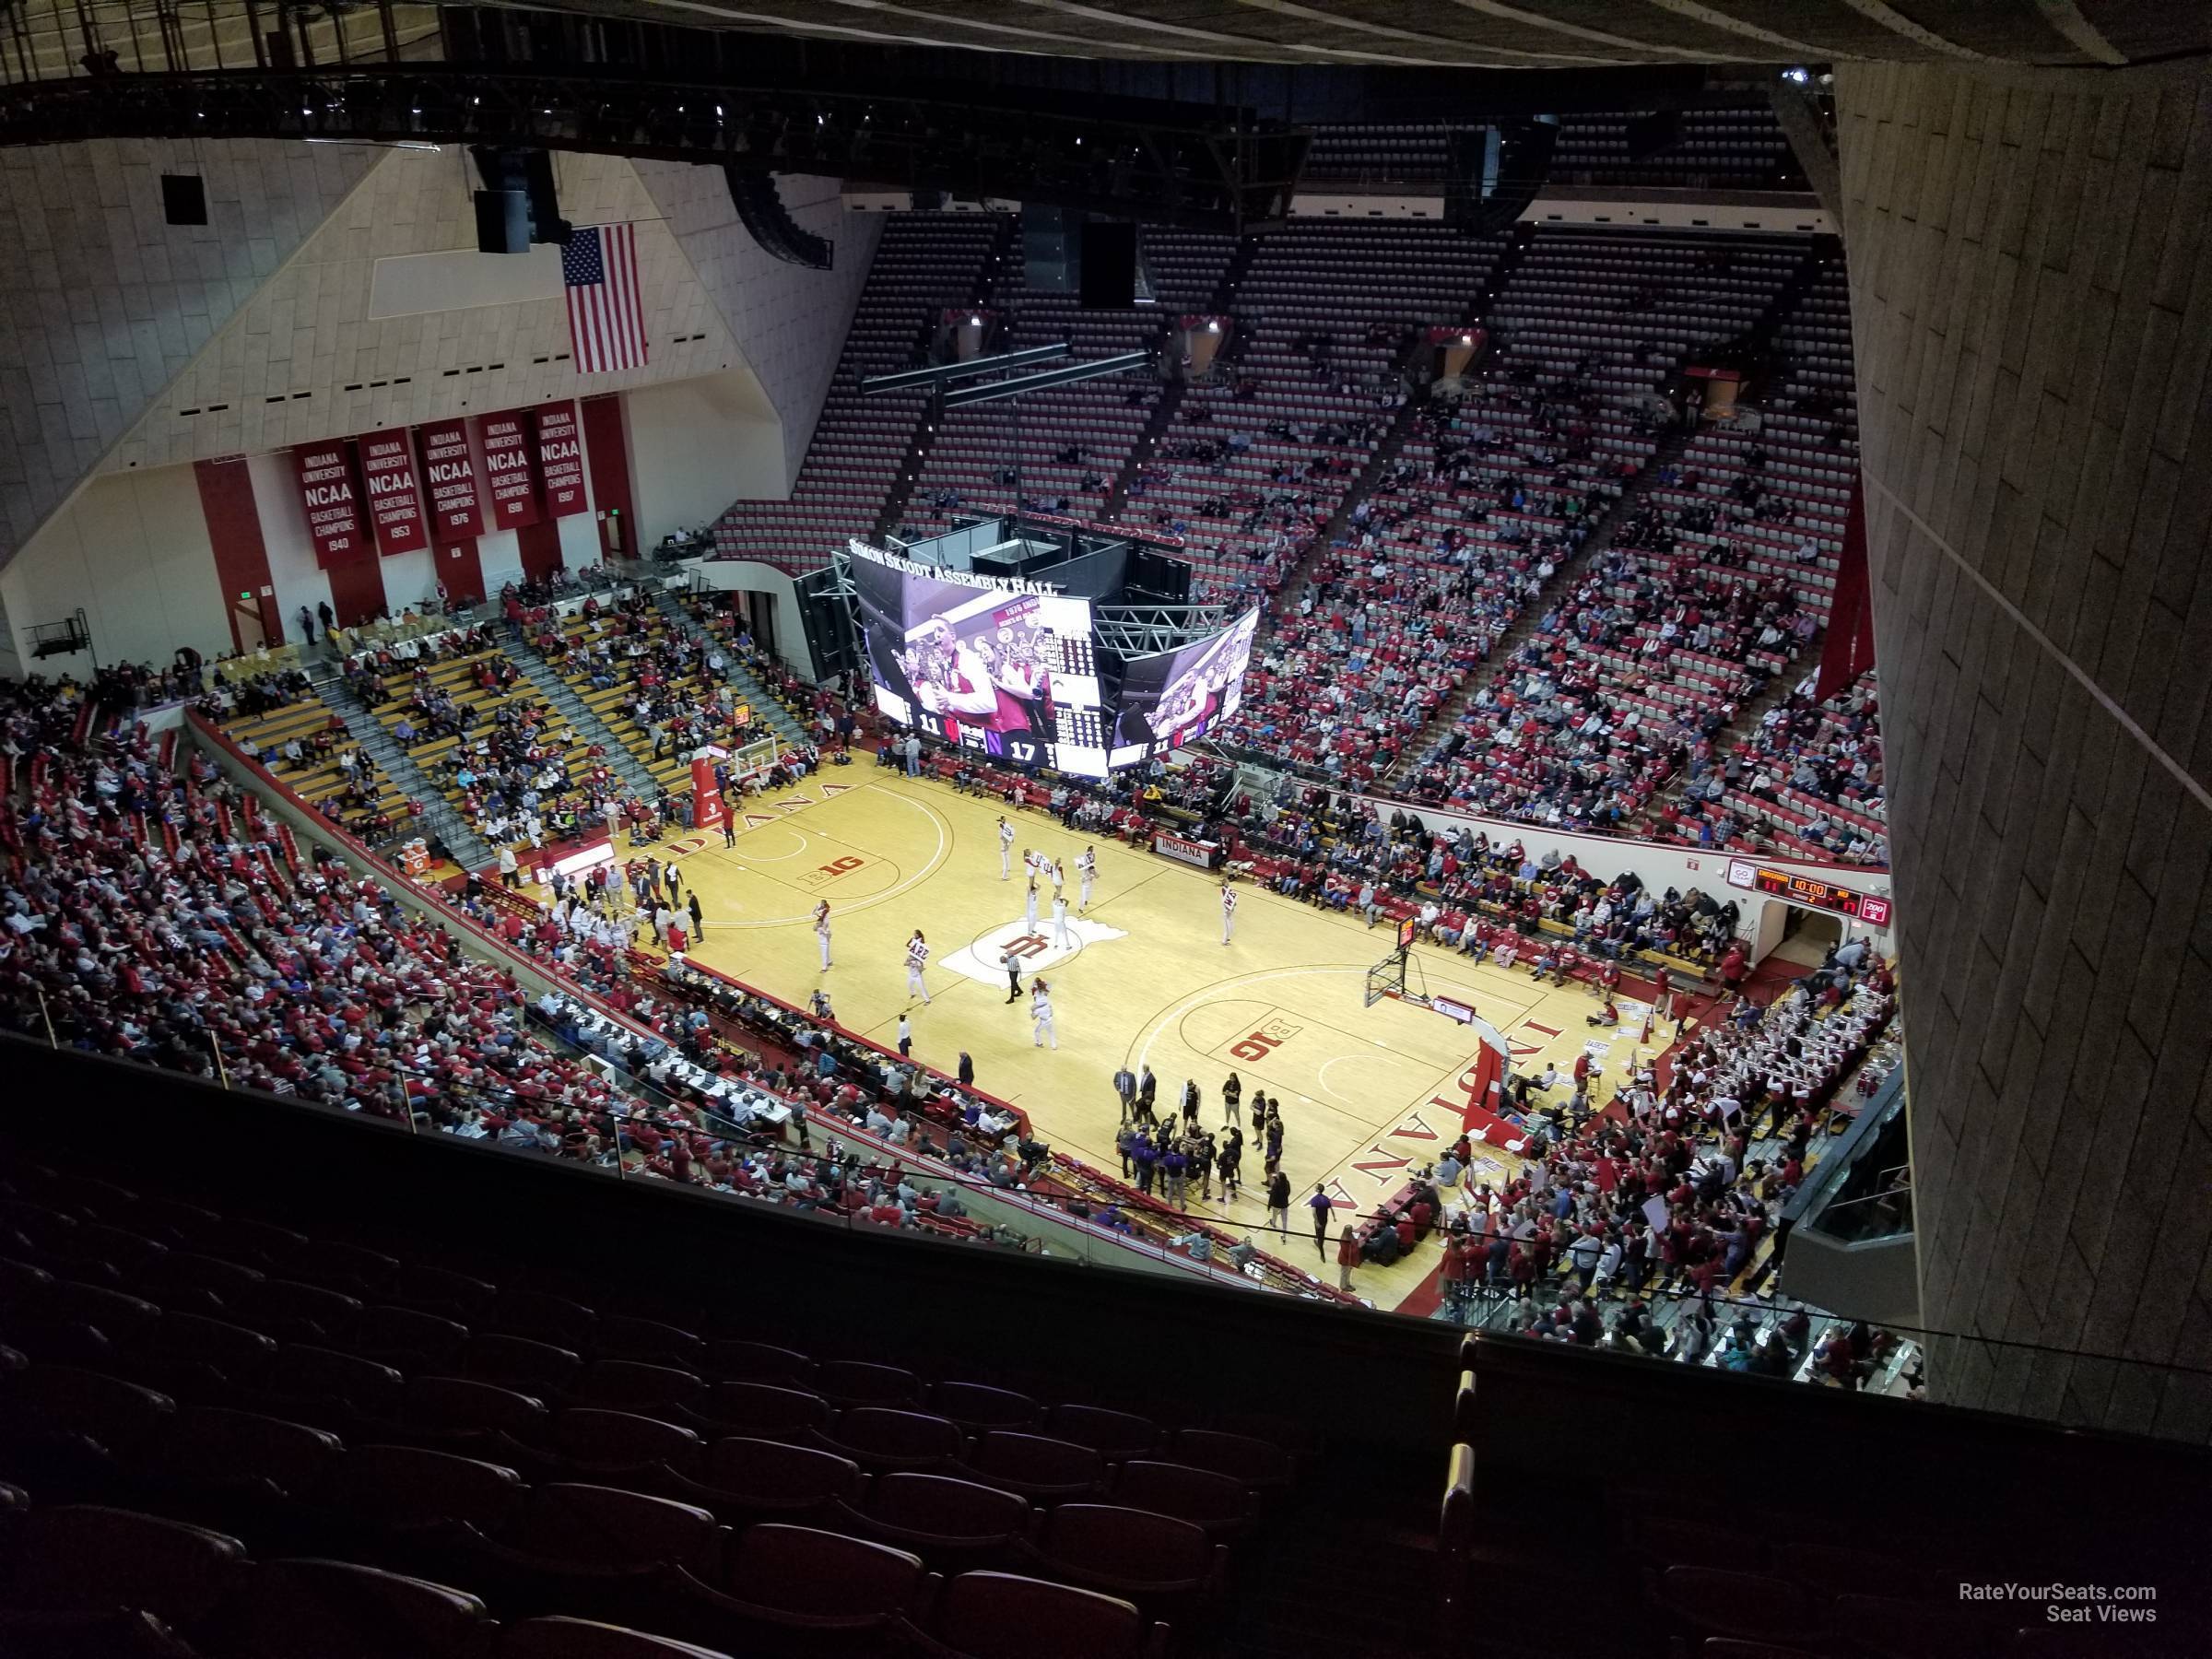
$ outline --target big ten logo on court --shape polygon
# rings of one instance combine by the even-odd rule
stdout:
[[[810,871],[800,873],[797,878],[800,885],[811,888],[817,888],[829,885],[841,877],[865,867],[868,861],[862,856],[848,854],[830,861]]]
[[[1230,1046],[1228,1052],[1234,1058],[1252,1063],[1263,1061],[1275,1050],[1302,1030],[1302,1025],[1277,1017]]]

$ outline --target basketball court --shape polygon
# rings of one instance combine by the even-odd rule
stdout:
[[[980,1086],[1028,1111],[1041,1138],[1105,1171],[1119,1170],[1113,1072],[1152,1065],[1163,1118],[1188,1077],[1199,1082],[1208,1128],[1221,1124],[1220,1084],[1232,1069],[1245,1085],[1246,1189],[1234,1202],[1192,1200],[1192,1208],[1303,1265],[1316,1262],[1306,1198],[1324,1182],[1341,1222],[1389,1197],[1462,1132],[1481,1039],[1473,1026],[1399,998],[1366,1001],[1368,971],[1395,946],[1389,930],[1241,883],[1233,942],[1223,946],[1217,877],[1113,841],[1088,841],[1036,810],[1006,813],[1017,832],[1012,879],[1000,879],[996,803],[856,761],[767,797],[735,800],[738,840],[725,850],[719,832],[667,838],[656,848],[699,895],[708,925],[693,957],[796,1005],[823,988],[843,1027],[895,1048],[899,1015],[912,1010],[915,1058],[950,1073],[967,1051]],[[1597,1006],[1587,987],[1538,985],[1520,964],[1509,971],[1418,944],[1406,962],[1407,989],[1463,1004],[1506,1039],[1516,1073],[1569,1072],[1586,1042],[1604,1074],[1594,1093],[1606,1100],[1633,1063],[1643,1005],[1622,1001],[1622,1026],[1607,1032],[1585,1023]],[[1294,1210],[1288,1239],[1266,1239],[1259,1146],[1248,1109],[1255,1091],[1280,1100]],[[1039,926],[1026,924],[1020,852],[1027,847],[1058,860],[1065,871],[1072,945],[1053,944],[1049,883],[1041,883]],[[1354,1288],[1385,1308],[1400,1302],[1438,1264],[1437,1247],[1427,1241],[1398,1265],[1357,1269]],[[1037,974],[1051,982],[1059,1048],[1034,1047],[1027,989]],[[917,927],[932,945],[926,1007],[907,995],[903,945]],[[1075,858],[1088,843],[1097,852],[1098,879],[1088,912],[1077,916]],[[832,905],[834,968],[822,973],[811,912],[824,898]],[[1504,1178],[1519,1162],[1503,1147],[1477,1148],[1478,1177]],[[1023,997],[1009,1006],[1002,959],[1010,947],[1024,955]]]

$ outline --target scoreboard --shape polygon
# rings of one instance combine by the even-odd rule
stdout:
[[[1872,926],[1887,928],[1890,923],[1891,901],[1885,896],[1869,894],[1798,873],[1759,865],[1750,860],[1731,859],[1725,876],[1731,886],[1776,897],[1794,903],[1852,916]]]

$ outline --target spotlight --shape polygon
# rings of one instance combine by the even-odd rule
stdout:
[[[1221,330],[1218,320],[1209,320],[1206,325],[1206,331],[1210,334],[1217,334]]]
[[[1802,66],[1792,66],[1782,71],[1782,77],[1785,80],[1797,85],[1808,84],[1811,78],[1809,70]]]

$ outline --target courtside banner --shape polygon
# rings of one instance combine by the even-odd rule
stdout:
[[[362,554],[364,534],[354,480],[352,445],[342,439],[297,447],[293,452],[306,519],[320,567],[351,563]]]
[[[415,430],[421,461],[421,475],[427,486],[435,536],[441,545],[477,537],[483,533],[476,467],[466,424],[461,419],[424,425]]]
[[[379,552],[385,556],[418,551],[429,547],[408,434],[403,428],[363,434],[357,441],[370,516]]]
[[[546,514],[557,518],[588,511],[582,451],[576,407],[572,400],[539,406],[532,411],[535,431],[538,462]]]
[[[540,514],[531,441],[519,412],[485,417],[478,425],[491,509],[491,529],[509,530],[537,524]]]
[[[1212,869],[1219,852],[1218,845],[1180,836],[1162,830],[1155,830],[1151,848],[1156,853],[1206,869]]]

